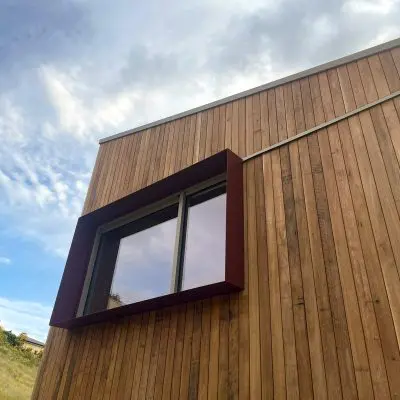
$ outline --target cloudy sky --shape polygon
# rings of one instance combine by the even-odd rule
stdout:
[[[80,213],[98,146],[98,139],[249,88],[400,36],[400,0],[350,0],[346,1],[288,0],[196,0],[187,2],[177,1],[149,0],[145,2],[97,0],[1,0],[0,8],[0,324],[17,332],[23,331],[42,340],[47,335],[49,315],[55,298],[76,219]]]

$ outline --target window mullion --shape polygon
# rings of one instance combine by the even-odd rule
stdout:
[[[174,253],[173,264],[173,270],[171,282],[171,292],[173,293],[177,292],[181,290],[183,271],[183,266],[184,244],[186,233],[186,194],[182,192],[179,198],[179,203],[177,225],[176,237]]]

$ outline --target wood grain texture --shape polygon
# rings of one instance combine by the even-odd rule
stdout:
[[[400,165],[400,99],[396,98],[247,162],[244,166],[245,288],[242,292],[178,306],[74,330],[51,328],[32,399],[285,399],[379,399],[400,398]],[[99,150],[83,210],[85,214],[172,174],[227,147],[244,157],[400,89],[400,47],[293,82],[102,144]]]

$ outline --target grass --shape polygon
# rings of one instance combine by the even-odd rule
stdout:
[[[38,360],[31,359],[19,350],[5,343],[0,343],[0,400],[21,400],[30,399],[34,384],[38,368],[39,362]]]

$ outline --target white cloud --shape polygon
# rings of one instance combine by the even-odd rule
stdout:
[[[57,112],[59,125],[62,131],[67,131],[77,139],[81,141],[87,139],[93,139],[93,135],[97,137],[107,129],[115,129],[125,122],[127,118],[134,113],[134,102],[138,97],[133,91],[121,92],[113,96],[105,96],[99,97],[99,94],[87,87],[84,82],[79,80],[79,72],[77,71],[68,74],[60,71],[50,66],[42,66],[41,71],[41,77],[50,100],[51,104]]]
[[[29,336],[40,340],[45,341],[48,332],[49,326],[48,326],[52,308],[48,306],[35,302],[17,300],[0,297],[0,324],[4,329],[11,330],[17,334],[24,332]]]
[[[4,257],[0,256],[0,264],[5,264],[7,265],[11,264],[11,259],[7,257]]]
[[[380,14],[385,15],[390,13],[399,2],[399,0],[352,0],[345,2],[342,8],[345,12],[372,14]]]

